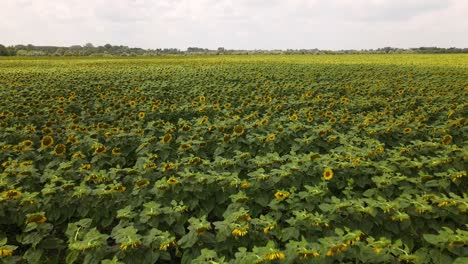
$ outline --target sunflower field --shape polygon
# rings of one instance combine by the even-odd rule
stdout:
[[[468,55],[463,55],[242,55],[236,56],[172,56],[152,58],[0,58],[0,263],[239,263],[468,263],[468,147],[466,134],[468,122]]]

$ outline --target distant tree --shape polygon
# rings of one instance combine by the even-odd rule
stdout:
[[[106,44],[105,43],[104,48],[109,49],[113,48],[112,47],[112,45],[110,44]]]
[[[86,43],[84,47],[85,48],[89,49],[93,49],[94,47],[95,46],[91,43]]]
[[[0,44],[0,56],[9,56],[9,52],[5,46]]]

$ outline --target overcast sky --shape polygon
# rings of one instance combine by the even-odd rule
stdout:
[[[83,45],[88,42],[98,45],[110,44],[147,48],[175,48],[200,47],[211,48],[224,47],[230,49],[290,49],[308,48],[331,49],[368,49],[388,46],[405,48],[422,46],[457,47],[468,47],[468,0],[0,0],[0,44],[25,44],[68,46],[76,44]]]

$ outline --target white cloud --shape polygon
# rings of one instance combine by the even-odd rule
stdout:
[[[468,1],[464,0],[269,0],[0,0],[2,8],[0,12],[0,43],[7,44],[63,45],[82,44],[89,42],[99,45],[107,43],[118,44],[148,48],[175,47],[184,49],[189,46],[239,48],[255,49],[297,48],[345,49],[376,48],[386,46],[404,47],[431,46],[449,47],[453,46],[468,47]]]

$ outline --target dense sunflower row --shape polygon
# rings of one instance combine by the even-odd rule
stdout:
[[[434,263],[463,262],[468,255],[467,139],[468,57],[463,55],[368,55],[362,56],[242,56],[173,57],[130,59],[0,59],[0,173],[0,261],[7,263],[209,263],[334,263],[381,262]]]

